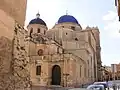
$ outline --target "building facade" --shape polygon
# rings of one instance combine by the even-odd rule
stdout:
[[[28,30],[28,34],[29,40],[28,39],[29,47],[29,58],[31,63],[30,64],[30,70],[31,80],[33,85],[44,85],[42,86],[51,85],[71,86],[74,86],[89,83],[96,81],[100,78],[102,73],[99,69],[101,68],[100,44],[99,33],[99,29],[96,27],[90,28],[92,27],[86,27],[85,31],[84,29],[83,31],[82,27],[74,17],[70,15],[64,15],[60,17],[58,21],[53,27],[53,28],[48,30],[46,23],[39,17],[39,13],[38,12],[35,19],[31,20],[28,26],[27,25]]]
[[[119,80],[120,78],[120,64],[111,64],[111,66],[102,66],[104,67],[103,72],[104,80]]]
[[[112,70],[111,66],[107,66],[105,64],[102,68],[103,73],[102,80],[102,81],[106,81],[109,80],[109,81],[113,80],[112,75]]]
[[[120,79],[120,63],[118,64],[112,64],[111,66],[112,70],[112,78],[118,80]],[[113,65],[114,65],[114,69],[113,66]]]
[[[53,27],[53,28],[48,30],[47,24],[38,16],[40,16],[38,13],[36,18],[30,21],[29,26],[28,24],[27,30],[23,29],[24,25],[26,9],[27,0],[20,0],[19,2],[14,0],[9,1],[5,0],[2,0],[0,4],[0,11],[1,15],[0,20],[0,29],[1,27],[0,39],[0,89],[19,90],[27,90],[29,89],[31,85],[40,86],[58,85],[63,86],[78,86],[82,84],[90,83],[96,81],[100,78],[101,71],[99,69],[101,68],[100,43],[99,29],[96,27],[86,27],[86,29],[82,29],[82,27],[77,20],[73,16],[69,15],[64,15],[60,17],[58,21]]]

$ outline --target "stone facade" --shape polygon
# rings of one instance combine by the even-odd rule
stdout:
[[[47,26],[40,24],[29,24],[27,28],[28,28],[29,46],[30,68],[30,73],[31,77],[32,85],[39,86],[44,86],[55,85],[57,84],[53,84],[54,79],[53,78],[53,68],[56,66],[60,68],[60,74],[59,72],[60,78],[60,83],[56,85],[69,86],[78,86],[82,84],[93,83],[91,82],[97,81],[102,73],[99,70],[101,67],[100,45],[99,30],[97,27],[92,27],[94,28],[89,27],[85,27],[87,28],[83,30],[81,26],[77,24],[69,22],[64,22],[66,23],[55,24],[55,26],[53,28],[48,30],[47,27]],[[40,66],[40,75],[38,75],[36,74],[37,70],[37,66]],[[39,50],[42,50],[40,55],[38,54]],[[70,28],[73,27],[75,28]]]
[[[26,30],[23,29],[19,24],[15,24],[15,27],[13,40],[10,40],[9,38],[2,36],[0,38],[0,89],[3,90],[9,89],[10,90],[28,90],[30,87],[30,77],[29,68],[28,70],[29,64],[28,53],[26,49],[29,49],[25,47],[27,47],[27,42],[25,43],[26,38],[25,37]]]
[[[12,44],[11,40],[3,36],[1,36],[0,39],[0,89],[4,90],[8,88],[10,89],[8,90],[12,90],[13,86],[12,84],[13,84],[12,80],[11,79],[11,67],[10,69],[11,66],[12,56],[11,52],[12,54]]]
[[[31,85],[30,82],[31,84],[30,79],[30,75],[28,67],[29,69],[29,67],[28,50],[27,52],[28,47],[27,49],[28,45],[27,44],[26,37],[24,37],[28,34],[26,34],[26,30],[17,23],[15,24],[15,28],[14,33],[15,31],[13,42],[13,52],[12,65],[11,65],[13,70],[13,74],[14,80],[15,85],[14,88],[20,90],[18,89],[23,90],[23,89],[27,90],[28,87],[29,89]]]

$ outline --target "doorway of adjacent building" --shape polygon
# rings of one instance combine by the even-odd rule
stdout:
[[[61,70],[60,66],[56,65],[54,65],[52,69],[52,83],[50,84],[55,85],[60,85],[61,81]]]

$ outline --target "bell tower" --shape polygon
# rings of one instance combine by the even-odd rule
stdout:
[[[30,35],[34,34],[38,34],[45,35],[47,30],[48,29],[46,24],[40,17],[39,11],[36,15],[36,18],[35,18],[30,21],[28,26],[27,27],[28,31],[28,35],[32,36]]]

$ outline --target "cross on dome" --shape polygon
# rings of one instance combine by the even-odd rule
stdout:
[[[39,11],[36,15],[36,18],[39,18],[40,16]]]
[[[68,10],[66,10],[66,15],[68,15]]]

